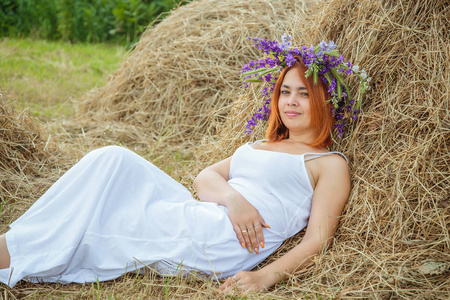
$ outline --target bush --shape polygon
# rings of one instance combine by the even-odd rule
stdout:
[[[191,0],[0,0],[0,37],[32,37],[52,40],[59,39],[72,42],[111,42],[129,44],[137,41],[139,36],[149,24],[158,19],[162,13],[169,11],[177,6],[190,1]]]

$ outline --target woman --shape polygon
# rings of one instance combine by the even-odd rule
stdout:
[[[267,137],[268,141],[243,145],[230,157],[203,170],[193,182],[201,202],[193,199],[189,191],[147,161],[128,150],[118,147],[107,147],[90,152],[64,175],[22,216],[11,225],[10,231],[0,237],[0,281],[13,287],[19,280],[59,282],[86,282],[116,278],[127,272],[149,266],[164,274],[195,273],[216,278],[228,278],[221,286],[222,290],[238,287],[241,291],[267,289],[308,263],[312,258],[331,243],[350,190],[348,167],[343,157],[327,150],[326,146],[331,145],[331,131],[334,121],[327,99],[327,86],[322,82],[314,82],[313,77],[305,78],[306,67],[303,58],[296,56],[294,62],[284,68],[274,86]],[[249,271],[279,247],[283,241],[307,226],[307,230],[301,243],[274,262],[257,271]]]

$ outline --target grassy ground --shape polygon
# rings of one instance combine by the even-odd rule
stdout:
[[[126,50],[120,46],[101,44],[70,44],[66,43],[24,39],[7,39],[0,40],[0,92],[9,94],[12,99],[16,99],[22,108],[29,107],[30,112],[42,120],[66,118],[74,113],[75,107],[74,102],[87,91],[97,86],[103,85],[108,75],[116,69],[126,54]]]

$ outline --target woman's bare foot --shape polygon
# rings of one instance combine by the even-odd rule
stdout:
[[[2,269],[9,268],[10,264],[10,256],[7,247],[6,241],[5,234],[1,234],[3,235],[0,235],[0,269]]]

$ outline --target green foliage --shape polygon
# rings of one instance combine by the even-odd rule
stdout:
[[[41,38],[51,40],[61,39],[65,41],[76,42],[112,42],[126,44],[130,44],[136,41],[140,35],[150,23],[161,19],[161,14],[192,0],[0,0],[0,37],[26,37]]]
[[[20,37],[38,34],[50,39],[57,35],[57,24],[55,2],[58,0],[47,0],[43,1],[37,0],[0,0],[0,37],[13,36]]]

